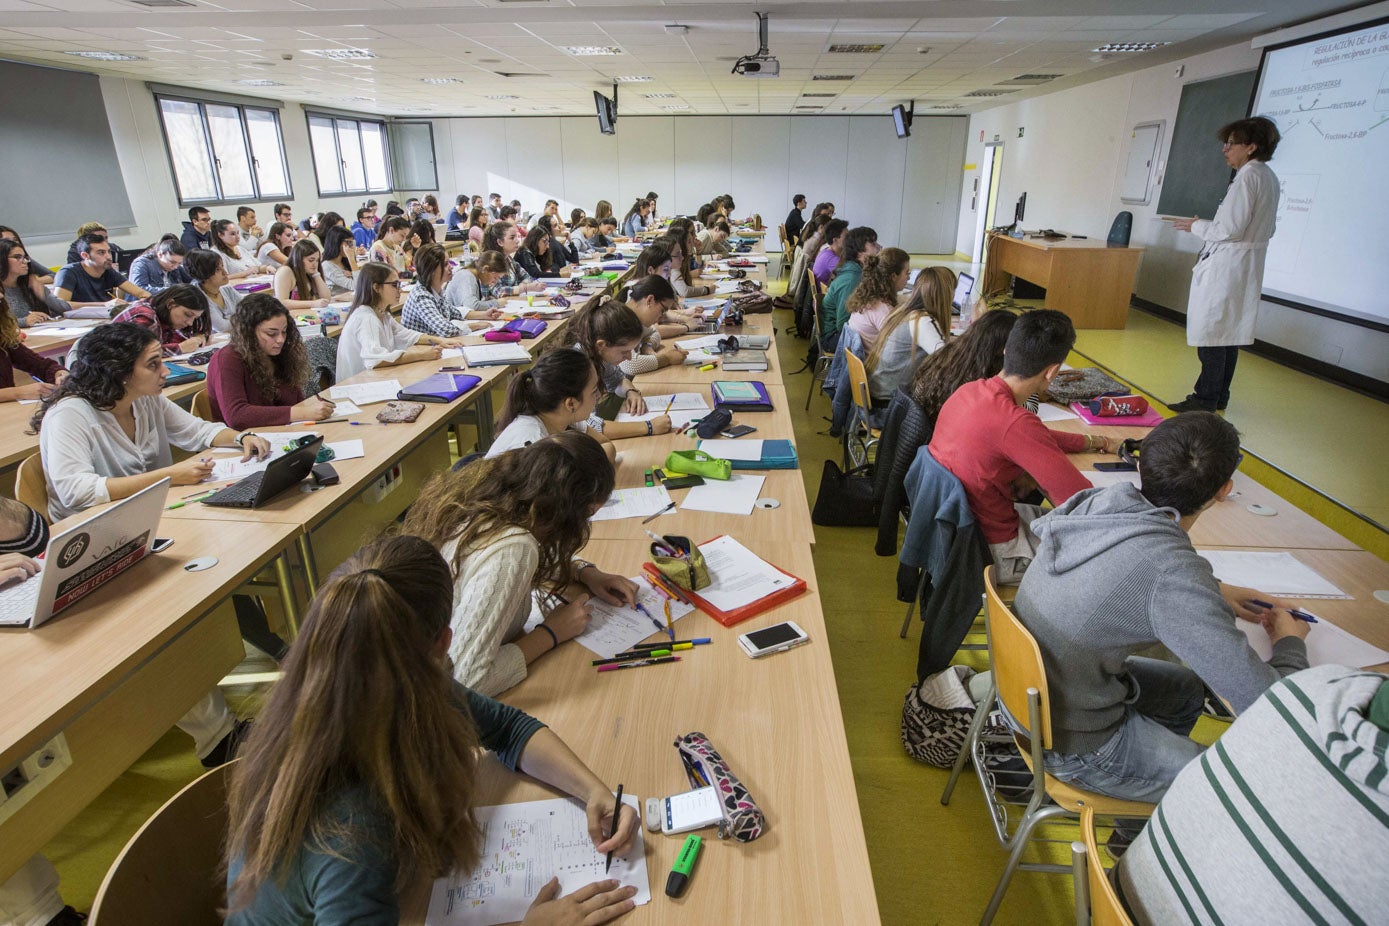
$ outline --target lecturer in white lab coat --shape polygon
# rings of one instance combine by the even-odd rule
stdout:
[[[1216,134],[1222,142],[1225,160],[1236,173],[1213,219],[1175,219],[1173,227],[1194,233],[1205,241],[1193,271],[1187,314],[1188,343],[1196,348],[1202,369],[1193,391],[1185,401],[1170,406],[1175,412],[1226,409],[1240,346],[1253,344],[1267,245],[1273,235],[1280,190],[1279,180],[1267,165],[1281,138],[1276,125],[1265,117],[1256,117],[1229,123]]]

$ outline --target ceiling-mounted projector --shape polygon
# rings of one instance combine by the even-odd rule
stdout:
[[[754,78],[772,78],[779,77],[780,65],[778,60],[769,53],[768,42],[768,13],[755,13],[759,22],[759,48],[754,54],[741,57],[734,64],[732,73]]]

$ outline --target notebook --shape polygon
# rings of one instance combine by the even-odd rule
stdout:
[[[734,412],[743,412],[772,411],[773,407],[770,396],[764,384],[758,381],[715,381],[711,386],[711,395],[716,408],[722,407]]]
[[[398,399],[437,403],[448,403],[470,391],[481,382],[481,377],[465,374],[437,373],[401,389],[398,394]]]
[[[766,350],[740,349],[735,351],[726,351],[722,353],[721,358],[722,369],[727,372],[766,372],[769,368]]]

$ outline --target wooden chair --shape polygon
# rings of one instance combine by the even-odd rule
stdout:
[[[865,363],[846,347],[844,351],[853,406],[853,418],[845,430],[846,458],[852,468],[868,462],[872,451],[881,440],[881,430],[871,425],[871,397]],[[853,452],[856,444],[859,448],[858,453]]]
[[[1084,809],[1106,817],[1147,818],[1157,805],[1113,798],[1076,788],[1044,772],[1043,753],[1052,748],[1049,689],[1042,657],[1036,641],[1011,610],[995,583],[995,570],[991,565],[985,572],[985,621],[993,674],[991,691],[978,708],[962,753],[941,800],[947,803],[966,754],[973,758],[1001,845],[1011,853],[980,924],[992,923],[1016,869],[1073,874],[1073,866],[1021,862],[1021,856],[1038,825],[1059,816],[1077,819]],[[1004,798],[995,774],[998,744],[1012,743],[1028,768],[1030,787],[1009,786],[1014,795],[1027,794],[1027,804],[1011,836],[1006,832],[1011,809],[1022,803]],[[1026,717],[1025,730],[1003,736],[984,736],[981,731],[995,700],[1019,723]]]
[[[21,462],[16,472],[15,499],[37,511],[47,520],[49,500],[40,452],[35,452]]]
[[[196,417],[204,421],[213,422],[213,418],[208,390],[204,388],[193,395],[191,401],[191,413]]]
[[[172,797],[132,836],[108,872],[98,892],[90,916],[90,926],[141,926],[164,923],[186,926],[218,926],[223,922],[218,910],[226,905],[225,881],[221,871],[221,855],[227,828],[227,774],[231,766],[226,764],[201,776]]]
[[[1133,922],[1122,905],[1101,861],[1097,842],[1093,808],[1085,807],[1081,813],[1081,834],[1084,841],[1072,843],[1072,860],[1075,889],[1076,917],[1077,926],[1133,926]]]
[[[791,264],[793,257],[793,249],[790,243],[787,232],[786,225],[783,223],[778,226],[778,232],[782,255],[782,260],[779,275],[789,275]]]
[[[813,304],[813,320],[812,333],[813,343],[818,346],[821,342],[821,328],[820,321],[823,299],[818,283],[809,267],[806,271],[806,284],[809,288]],[[830,353],[820,351],[812,367],[812,377],[804,409],[808,410],[812,399],[818,386],[824,383],[832,358]]]

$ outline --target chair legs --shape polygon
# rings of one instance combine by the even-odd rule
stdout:
[[[905,639],[916,607],[923,593],[930,574],[924,567],[921,571],[921,577],[918,584],[915,595],[909,603],[899,636],[900,639]]]
[[[1028,814],[1020,824],[1014,838],[1008,861],[987,907],[980,921],[980,926],[989,926],[998,911],[1011,880],[1021,862],[1021,857],[1036,826],[1055,816],[1067,815],[1068,811],[1061,807],[1053,804],[1036,810]]]
[[[1088,864],[1098,862],[1088,858],[1088,853],[1084,842],[1072,841],[1071,846],[1073,885],[1074,883],[1076,926],[1090,926],[1090,906],[1089,895]]]
[[[991,682],[988,692],[976,708],[975,715],[967,732],[966,740],[953,766],[949,779],[940,799],[941,805],[948,805],[954,789],[966,764],[974,753],[975,745],[997,696],[996,685]]]

